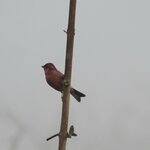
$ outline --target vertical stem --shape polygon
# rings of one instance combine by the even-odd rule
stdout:
[[[75,20],[76,4],[76,0],[70,0],[69,16],[68,21],[67,37],[66,52],[65,69],[64,83],[68,82],[68,85],[64,84],[63,98],[62,109],[61,125],[60,129],[59,140],[59,145],[58,150],[66,150],[67,134],[68,125],[69,111],[70,92],[71,79],[72,67],[73,49],[74,40],[75,28]]]

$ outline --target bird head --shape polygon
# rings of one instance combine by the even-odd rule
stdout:
[[[41,67],[46,71],[47,70],[51,71],[52,70],[56,70],[56,68],[52,63],[48,63],[43,66]]]

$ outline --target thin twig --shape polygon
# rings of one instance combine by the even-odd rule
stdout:
[[[59,133],[56,134],[48,138],[47,137],[47,141],[48,141],[57,136],[59,136]]]

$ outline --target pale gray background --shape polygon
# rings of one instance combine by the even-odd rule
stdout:
[[[81,103],[76,102],[71,96],[70,119],[70,125],[73,124],[78,134],[78,138],[73,138],[68,141],[67,150],[150,150],[150,144],[150,65],[150,17],[149,0],[93,0],[89,1],[85,0],[78,0],[77,7],[76,30],[74,53],[73,69],[72,84],[78,89],[85,93],[87,97],[83,99]],[[0,92],[0,150],[56,150],[58,141],[57,138],[46,143],[46,138],[58,132],[60,125],[61,103],[60,94],[52,89],[46,84],[43,71],[40,66],[48,62],[53,62],[63,73],[64,67],[66,41],[66,34],[62,31],[67,28],[68,10],[69,1],[59,0],[0,0]]]

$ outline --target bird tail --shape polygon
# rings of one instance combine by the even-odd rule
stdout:
[[[79,103],[81,101],[81,97],[85,97],[86,95],[80,92],[75,89],[72,88],[70,94],[71,92],[71,94]]]

